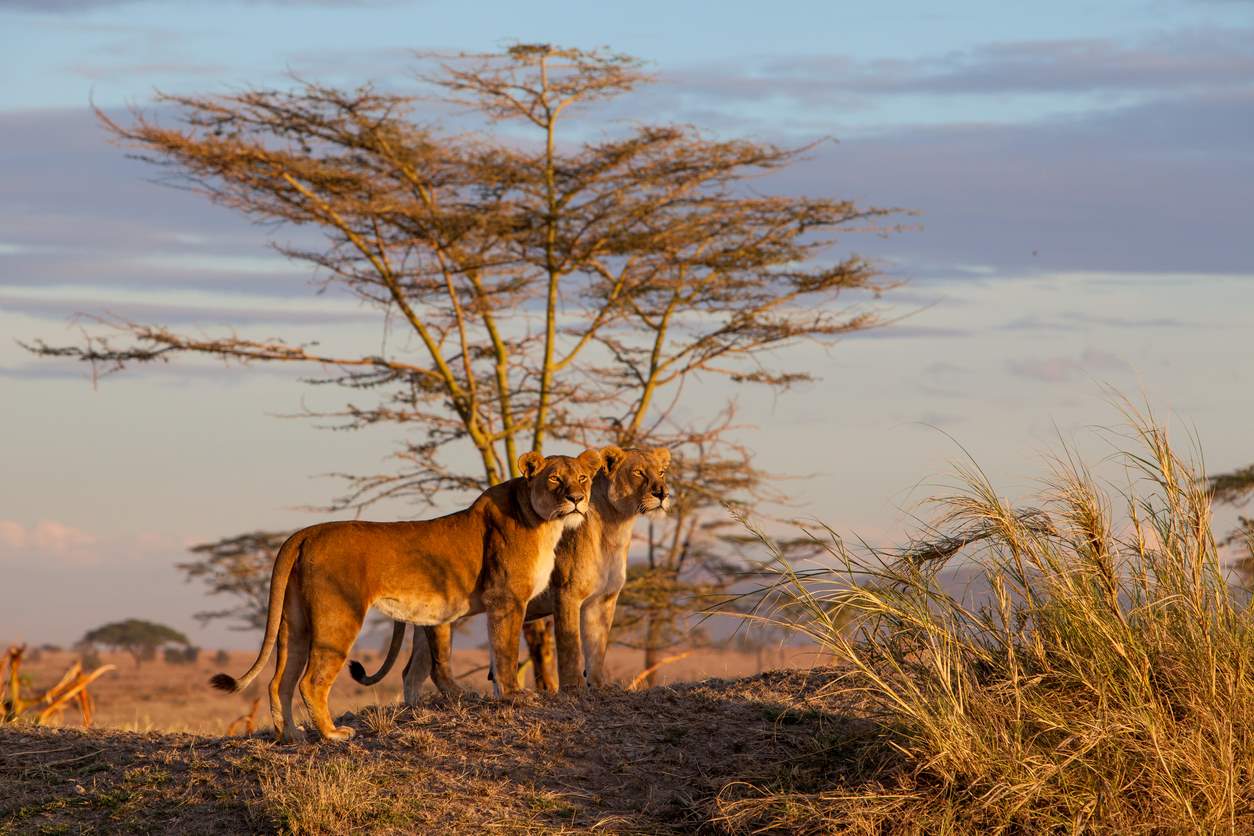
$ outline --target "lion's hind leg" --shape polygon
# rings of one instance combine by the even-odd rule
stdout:
[[[302,605],[296,600],[297,596],[293,595],[289,597],[289,606],[285,609],[286,639],[287,651],[277,692],[280,715],[275,725],[280,742],[294,742],[298,740],[297,733],[304,730],[294,720],[293,702],[297,686],[306,669],[309,654],[311,635],[307,617]]]
[[[404,701],[407,706],[418,706],[422,685],[432,673],[432,655],[430,635],[425,632],[430,629],[415,624],[412,629],[413,639],[411,654],[402,674]]]
[[[308,662],[299,687],[313,723],[324,739],[340,742],[354,735],[352,727],[335,727],[329,709],[329,694],[334,681],[347,660],[349,652],[364,621],[364,612],[352,612],[347,604],[336,605],[323,599],[321,610],[312,619]],[[295,650],[295,642],[288,653]]]
[[[286,666],[288,654],[288,621],[285,613],[280,622],[277,638],[275,668],[269,684],[269,707],[273,725],[277,735],[281,740],[285,735],[285,725],[281,703],[281,692],[280,685]]]
[[[462,689],[457,683],[451,669],[451,646],[452,624],[443,624],[424,628],[430,654],[431,677],[442,695],[453,700],[462,696]],[[407,681],[407,701],[409,700]]]

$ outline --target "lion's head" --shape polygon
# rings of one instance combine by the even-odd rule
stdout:
[[[635,449],[623,450],[613,445],[602,449],[607,480],[606,494],[614,509],[624,515],[660,513],[669,510],[671,503],[671,494],[665,478],[671,459],[670,451],[665,448]]]
[[[603,465],[602,454],[595,450],[586,450],[577,457],[559,455],[546,457],[534,452],[525,453],[519,458],[518,466],[527,483],[527,490],[533,510],[542,518],[548,520],[563,519],[567,528],[574,528],[583,522],[588,510],[593,479]]]

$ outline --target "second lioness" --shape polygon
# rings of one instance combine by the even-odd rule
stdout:
[[[579,528],[565,532],[559,544],[554,569],[548,588],[528,604],[526,620],[554,616],[560,688],[578,688],[585,680],[594,685],[605,684],[604,661],[617,601],[626,579],[627,559],[634,521],[638,515],[668,511],[671,499],[665,476],[670,463],[670,452],[664,448],[624,450],[612,445],[601,450],[605,468],[594,479],[587,521]],[[427,626],[425,643],[415,634],[413,654],[404,674],[405,701],[413,705],[428,671],[441,692],[451,694],[458,690],[450,668],[451,625]],[[374,684],[392,668],[401,646],[405,625],[399,621],[394,624],[392,640],[381,669],[370,677],[356,661],[349,666],[354,679],[363,684]]]

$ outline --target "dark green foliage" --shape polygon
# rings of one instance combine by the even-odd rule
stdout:
[[[109,623],[88,632],[81,641],[85,645],[104,645],[129,652],[135,660],[137,667],[142,661],[154,658],[158,648],[167,644],[189,645],[189,641],[182,633],[168,626],[139,619],[128,619],[123,621]]]

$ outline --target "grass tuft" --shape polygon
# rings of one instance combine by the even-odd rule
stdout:
[[[370,732],[376,735],[384,735],[393,733],[398,727],[407,710],[406,706],[400,703],[390,703],[365,707],[358,712],[358,719]]]
[[[331,756],[302,761],[268,765],[260,778],[261,796],[265,811],[277,824],[282,832],[300,836],[304,834],[336,834],[371,828],[386,822],[394,814],[395,801],[386,790],[389,785],[386,764],[344,756]]]
[[[1254,618],[1226,583],[1211,525],[1211,501],[1202,472],[1173,452],[1165,432],[1150,419],[1129,412],[1137,449],[1123,454],[1130,487],[1114,494],[1101,490],[1085,467],[1069,452],[1055,459],[1036,508],[1016,508],[999,496],[978,468],[964,468],[959,492],[934,500],[940,513],[933,535],[896,553],[850,549],[833,533],[822,539],[832,564],[816,570],[791,566],[776,548],[764,609],[751,616],[790,626],[851,663],[843,685],[869,697],[874,724],[865,739],[860,770],[833,762],[827,778],[807,785],[728,786],[718,800],[720,823],[730,831],[952,831],[1254,832]],[[982,602],[963,601],[942,587],[942,571],[958,564],[976,568],[989,592]]]

